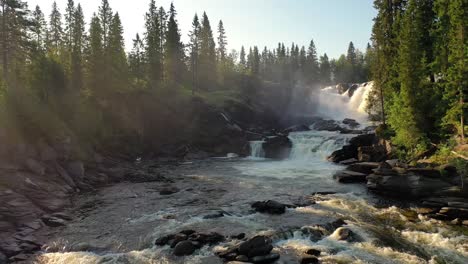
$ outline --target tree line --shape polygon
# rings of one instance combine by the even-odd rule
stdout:
[[[72,0],[68,0],[64,12],[60,11],[57,4],[53,1],[51,14],[45,15],[38,5],[31,11],[23,0],[0,0],[0,26],[1,74],[0,104],[9,105],[12,113],[30,127],[41,126],[44,122],[61,123],[61,127],[71,127],[78,133],[88,133],[90,139],[105,134],[115,134],[117,130],[126,130],[120,125],[115,129],[116,123],[134,123],[136,119],[129,117],[138,113],[137,97],[165,106],[187,101],[188,95],[206,97],[213,93],[226,92],[247,103],[262,103],[259,89],[273,96],[277,91],[269,90],[269,83],[279,84],[285,99],[280,103],[286,105],[292,89],[297,85],[318,88],[341,82],[363,82],[368,80],[370,64],[370,48],[364,52],[357,50],[351,41],[347,51],[338,59],[330,59],[326,54],[318,55],[313,39],[307,47],[295,44],[287,45],[280,43],[274,49],[254,47],[241,47],[240,51],[228,50],[228,38],[222,20],[213,28],[206,13],[194,16],[188,42],[183,44],[174,3],[167,10],[150,0],[142,33],[135,36],[131,50],[127,53],[124,45],[123,28],[119,13],[112,10],[108,0],[102,0],[98,10],[93,14],[89,23],[85,21],[82,6]],[[158,116],[162,110],[155,107],[153,115]],[[133,97],[134,106],[124,108]],[[143,128],[139,128],[137,133],[144,134]],[[55,121],[50,118],[52,114],[57,117]]]
[[[468,0],[401,0],[395,1],[377,0],[373,2],[378,12],[373,29],[371,55],[371,74],[376,86],[370,108],[379,112],[379,119],[388,125],[388,131],[393,137],[393,143],[399,146],[402,151],[413,154],[423,153],[433,144],[465,144],[466,110],[465,102],[468,88],[468,46],[466,35],[468,24]],[[455,139],[452,135],[458,135]]]

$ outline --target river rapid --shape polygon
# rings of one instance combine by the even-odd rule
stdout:
[[[299,263],[301,253],[310,247],[322,250],[321,263],[468,263],[468,238],[465,230],[436,221],[427,219],[417,213],[423,209],[373,196],[361,185],[339,185],[332,177],[333,173],[343,168],[326,161],[326,156],[346,143],[351,137],[333,132],[308,131],[290,134],[293,147],[290,159],[279,161],[263,159],[257,142],[252,142],[252,156],[248,158],[216,158],[179,164],[168,171],[175,181],[165,187],[158,183],[122,183],[107,187],[95,194],[82,196],[76,202],[77,212],[76,219],[52,235],[48,250],[58,252],[44,253],[36,259],[40,263],[223,263],[214,253],[237,241],[230,239],[216,246],[206,246],[187,257],[173,257],[169,246],[162,247],[154,246],[155,239],[163,235],[189,229],[206,232],[214,231],[227,236],[244,233],[249,237],[259,234],[273,235],[275,250],[282,256],[276,263]],[[351,242],[338,240],[335,234],[331,233],[316,242],[300,229],[330,223],[339,218],[345,220],[348,228],[359,238]],[[270,199],[289,204],[312,199],[317,203],[287,209],[286,214],[275,216],[257,213],[249,207],[254,202]],[[167,186],[177,187],[180,191],[168,196],[161,196],[158,191]],[[223,211],[223,217],[211,219],[204,218]],[[335,192],[328,195],[311,195],[317,192]]]
[[[326,161],[326,157],[347,143],[353,136],[331,132],[311,131],[292,133],[288,136],[294,144],[289,159],[278,161],[263,159],[262,141],[251,142],[251,157],[237,159],[235,155],[181,163],[155,168],[173,181],[170,183],[153,182],[139,183],[121,183],[103,188],[95,193],[77,196],[73,210],[75,218],[65,227],[56,229],[51,233],[48,245],[36,259],[36,263],[64,263],[71,264],[94,263],[224,263],[214,254],[239,241],[228,237],[244,232],[247,238],[260,234],[270,235],[273,239],[274,251],[282,256],[276,263],[300,263],[301,255],[306,249],[315,248],[322,252],[319,258],[322,263],[468,263],[468,229],[427,218],[421,215],[427,209],[419,208],[408,202],[394,201],[372,195],[363,184],[339,184],[332,178],[335,172],[345,168]],[[326,88],[317,96],[320,100],[319,111],[323,116],[339,120],[345,117],[351,117],[362,123],[366,121],[365,106],[372,82],[357,88],[351,97],[348,90],[345,94],[338,94],[335,86]],[[160,247],[153,244],[158,237],[189,229],[202,232],[217,232],[227,237],[226,242],[213,246],[205,246],[188,257],[174,257],[169,246]],[[354,241],[343,241],[331,230],[318,240],[304,231],[325,226],[338,219],[345,219],[346,225],[354,234]],[[300,205],[295,208],[288,208],[283,215],[272,215],[257,213],[251,207],[252,202],[274,200],[283,203]],[[177,188],[177,193],[161,196],[160,191],[166,187]]]

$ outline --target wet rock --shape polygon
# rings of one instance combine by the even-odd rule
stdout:
[[[283,131],[283,133],[288,134],[292,132],[297,132],[310,131],[310,130],[309,126],[305,125],[301,124],[303,125],[298,125],[287,128]]]
[[[374,134],[365,134],[352,138],[349,142],[349,144],[355,148],[365,146],[372,146],[375,142],[376,144],[376,135]]]
[[[46,225],[50,227],[56,227],[65,226],[66,224],[66,220],[57,217],[51,216],[46,215],[41,218],[45,225]]]
[[[361,163],[357,163],[349,165],[345,170],[357,172],[369,175],[373,173],[373,170],[378,168],[380,164],[377,162],[359,162]]]
[[[371,146],[364,146],[358,147],[358,157],[357,155],[358,160],[362,162],[379,161],[384,161],[387,155],[386,156],[386,151],[384,146],[378,145],[375,145]]]
[[[332,237],[338,240],[348,240],[352,238],[352,234],[353,234],[351,230],[347,228],[343,227],[339,227],[341,228],[336,229],[334,233],[333,232]]]
[[[267,158],[274,159],[279,159],[279,160],[288,158],[290,154],[292,147],[292,143],[289,138],[285,135],[277,135],[279,136],[268,137],[266,138],[264,143],[263,144],[263,149],[265,153],[265,157]]]
[[[342,161],[352,159],[357,157],[357,148],[349,145],[345,146],[343,146],[342,149],[335,151],[328,157],[328,160],[335,163],[338,163]]]
[[[1,251],[0,253],[0,263],[2,264],[7,263],[8,259],[6,255],[4,255]]]
[[[302,257],[302,258],[300,262],[302,264],[314,264],[319,263],[319,259],[317,257],[313,256],[306,256]]]
[[[239,245],[238,251],[240,255],[245,255],[249,257],[250,258],[257,256],[263,256],[269,254],[273,248],[271,239],[265,236],[256,236],[244,242]]]
[[[347,125],[352,128],[355,128],[361,125],[356,121],[357,120],[347,118],[343,120],[342,123]]]
[[[250,262],[236,261],[231,261],[227,262],[227,264],[249,264]]]
[[[171,195],[180,191],[178,188],[174,187],[168,187],[161,189],[159,193],[161,195]]]
[[[240,255],[236,257],[235,260],[238,261],[243,262],[247,262],[249,261],[249,257],[248,257],[244,255]]]
[[[232,234],[231,238],[240,240],[245,238],[246,234],[244,233],[239,233],[241,234],[233,235]]]
[[[188,236],[192,235],[193,234],[197,232],[193,230],[184,230],[178,233],[184,234]]]
[[[367,175],[362,173],[352,171],[348,171],[347,170],[343,171],[340,171],[336,173],[335,173],[334,177],[338,182],[343,183],[358,183],[365,182],[367,181],[366,176],[367,178]]]
[[[195,233],[189,236],[189,240],[199,242],[203,244],[215,244],[221,242],[225,240],[225,238],[224,236],[220,234],[215,232],[212,232],[207,234],[203,233]]]
[[[286,207],[286,205],[273,200],[270,200],[266,201],[262,201],[264,202],[259,201],[252,204],[251,207],[255,209],[257,212],[273,214],[281,214],[285,213]]]
[[[425,177],[432,178],[441,178],[441,174],[439,170],[434,169],[430,168],[410,168],[406,171]]]
[[[265,256],[257,256],[250,259],[251,262],[254,263],[270,263],[275,261],[279,259],[280,257],[280,255],[276,253],[272,253]]]
[[[305,254],[315,256],[319,256],[321,253],[321,251],[313,248],[311,248],[307,250],[306,249]]]
[[[31,258],[31,255],[30,254],[26,254],[23,253],[16,255],[10,258],[9,260],[14,263],[26,261]]]
[[[313,126],[314,130],[323,131],[339,131],[346,130],[340,126],[336,121],[332,120],[319,120],[313,124]]]
[[[177,234],[173,237],[170,247],[173,248],[180,242],[186,240],[187,240],[188,236],[184,234],[178,233],[180,234]]]
[[[309,238],[312,242],[316,242],[322,239],[324,235],[324,231],[318,226],[314,227],[305,226],[307,227],[302,227],[301,230],[303,234],[309,236]]]
[[[196,249],[196,248],[191,241],[189,241],[185,240],[178,243],[175,247],[173,253],[176,256],[187,256],[193,254],[193,253]]]
[[[169,243],[169,241],[173,240],[175,236],[176,235],[170,234],[172,235],[167,235],[159,238],[155,240],[155,245],[159,246],[163,246]]]
[[[439,214],[445,215],[452,219],[459,218],[464,220],[468,219],[468,209],[461,208],[447,207],[442,207],[444,208],[440,209]]]
[[[338,162],[342,165],[349,165],[354,164],[358,162],[359,162],[356,158],[352,158],[350,159],[345,160]]]
[[[466,202],[449,202],[447,203],[449,207],[461,208],[468,209],[468,201]]]

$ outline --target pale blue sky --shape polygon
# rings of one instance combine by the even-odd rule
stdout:
[[[331,57],[337,57],[346,51],[349,42],[353,41],[358,49],[365,49],[371,35],[372,21],[376,14],[373,8],[373,0],[228,0],[173,0],[177,11],[183,39],[186,43],[192,19],[196,11],[200,15],[206,10],[212,25],[215,30],[219,20],[223,20],[227,32],[229,48],[239,50],[241,45],[248,46],[258,45],[262,50],[264,46],[275,47],[278,42],[284,42],[289,47],[292,42],[307,46],[313,37],[320,54],[326,52]],[[147,10],[149,0],[109,0],[111,7],[121,15],[124,27],[127,49],[131,48],[131,40],[137,32],[143,33],[144,15]],[[97,12],[101,0],[74,0],[82,4],[88,24],[93,12]],[[53,0],[26,0],[32,10],[37,3],[48,16]],[[168,9],[172,0],[156,0],[157,5]],[[64,12],[67,0],[57,0],[60,10]]]

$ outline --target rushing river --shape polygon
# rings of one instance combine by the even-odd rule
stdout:
[[[61,245],[62,251],[66,251],[74,244],[85,242],[106,246],[96,253],[74,252],[46,253],[39,260],[43,263],[223,263],[212,252],[222,249],[225,245],[203,248],[190,257],[176,258],[172,256],[170,248],[152,246],[154,239],[163,235],[187,229],[202,231],[215,231],[227,236],[243,232],[250,236],[258,234],[273,234],[275,249],[283,257],[276,263],[298,263],[300,253],[311,246],[322,251],[321,263],[468,263],[468,238],[465,230],[422,217],[415,208],[400,209],[389,202],[373,196],[361,185],[344,185],[336,183],[331,176],[342,167],[326,162],[326,156],[343,145],[351,137],[332,132],[310,131],[290,134],[293,147],[290,159],[282,161],[273,161],[262,158],[261,144],[252,141],[252,157],[241,159],[221,158],[183,164],[176,172],[181,175],[175,185],[183,191],[164,198],[147,190],[155,187],[148,184],[118,185],[102,191],[100,207],[69,226],[57,236],[56,243]],[[251,212],[250,205],[253,201],[273,199],[281,202],[292,203],[315,192],[336,192],[336,194],[324,196],[317,200],[317,204],[289,209],[284,215],[274,216]],[[338,218],[345,219],[349,227],[359,238],[356,242],[339,241],[332,233],[318,241],[312,241],[309,236],[300,231],[301,227],[327,223]],[[203,216],[219,210],[224,212],[224,217],[205,220]],[[134,193],[140,197],[127,198]],[[120,243],[117,247],[113,241]]]
[[[319,260],[323,263],[468,263],[468,229],[428,219],[420,214],[423,209],[377,197],[369,193],[364,185],[358,184],[343,185],[336,182],[331,175],[344,167],[327,162],[326,157],[344,145],[352,137],[334,132],[307,131],[289,134],[293,146],[290,158],[283,161],[265,160],[261,141],[251,142],[251,156],[247,158],[218,158],[179,164],[168,171],[167,176],[175,181],[168,186],[177,187],[180,191],[168,196],[161,196],[158,191],[166,185],[159,182],[149,183],[121,183],[107,187],[95,194],[80,196],[76,202],[76,220],[52,235],[48,250],[37,259],[39,263],[64,263],[71,264],[94,263],[223,263],[214,253],[237,241],[228,239],[226,243],[200,249],[193,256],[182,258],[173,257],[171,248],[154,246],[155,238],[189,229],[201,232],[217,232],[227,237],[245,232],[248,238],[258,234],[272,235],[276,252],[282,256],[276,263],[298,263],[304,250],[312,247],[323,251]],[[320,113],[335,119],[349,117],[362,121],[365,117],[364,108],[372,83],[360,85],[351,98],[348,94],[337,94],[335,87],[325,88],[320,95]],[[347,226],[357,237],[353,242],[340,241],[332,231],[318,241],[300,230],[301,228],[327,224],[337,219],[345,219]],[[274,200],[289,204],[311,199],[317,202],[288,209],[284,215],[270,215],[255,213],[250,206],[255,201]],[[207,215],[218,214],[222,211],[223,217],[206,219]],[[311,195],[317,192],[334,192],[330,195]]]

